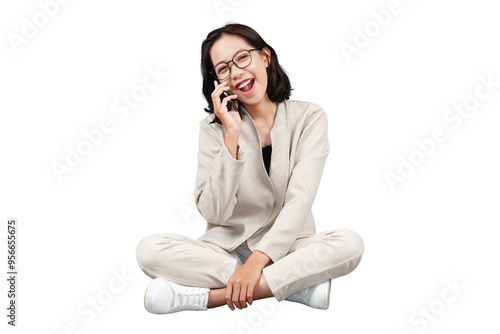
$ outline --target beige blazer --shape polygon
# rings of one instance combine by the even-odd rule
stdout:
[[[286,255],[297,238],[315,234],[315,223],[311,209],[321,178],[325,162],[329,153],[328,124],[326,113],[319,105],[307,102],[288,100],[279,104],[271,132],[272,152],[269,177],[266,171],[262,156],[262,148],[257,128],[248,112],[243,108],[242,126],[239,138],[237,160],[232,157],[224,143],[224,126],[216,123],[210,124],[215,115],[210,114],[200,121],[198,165],[194,194],[196,207],[207,222],[207,230],[199,239],[219,246],[228,251],[232,251],[246,240],[250,251],[258,250],[268,255],[274,263]]]

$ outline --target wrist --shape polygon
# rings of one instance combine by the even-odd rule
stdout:
[[[255,250],[250,256],[245,263],[246,265],[247,263],[253,267],[258,268],[261,272],[266,265],[267,265],[270,260],[270,259],[265,253]]]
[[[232,129],[225,129],[225,131],[224,138],[229,139],[238,139],[240,133],[240,129],[234,128],[230,128]]]

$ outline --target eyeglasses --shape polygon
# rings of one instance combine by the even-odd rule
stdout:
[[[256,48],[255,49],[243,50],[234,55],[231,61],[226,62],[222,62],[218,64],[212,69],[211,74],[219,80],[223,80],[227,78],[231,73],[231,69],[229,63],[234,62],[232,63],[241,69],[246,67],[252,63],[251,51],[260,50]]]

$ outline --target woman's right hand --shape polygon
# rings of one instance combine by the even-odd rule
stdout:
[[[215,88],[211,95],[214,108],[214,112],[216,116],[220,119],[225,128],[226,132],[235,132],[239,133],[241,129],[241,118],[238,111],[228,111],[227,107],[227,103],[232,99],[236,99],[238,95],[230,95],[226,97],[221,101],[220,97],[224,91],[228,91],[231,87],[228,87],[226,82],[219,84],[214,80]],[[238,107],[238,101],[234,100],[235,105]]]

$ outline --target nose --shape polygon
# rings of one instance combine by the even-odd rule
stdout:
[[[234,64],[232,64],[231,71],[231,78],[233,81],[237,79],[241,78],[242,74],[244,73],[244,69],[240,69],[239,67]]]

